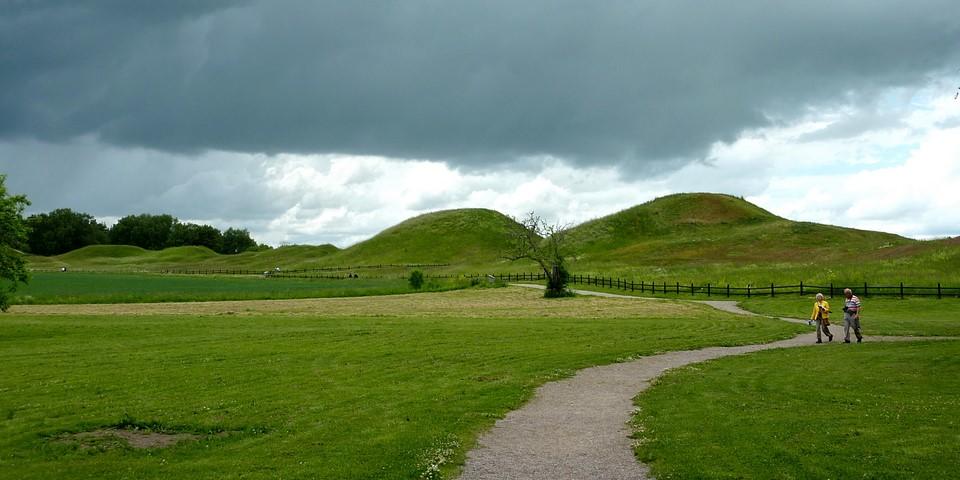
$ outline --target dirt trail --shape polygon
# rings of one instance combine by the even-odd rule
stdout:
[[[649,386],[650,382],[666,370],[721,357],[771,349],[814,345],[815,335],[809,332],[791,339],[764,344],[733,347],[715,347],[698,350],[673,352],[642,358],[634,361],[583,369],[571,378],[546,384],[538,389],[533,399],[521,408],[510,413],[479,439],[476,448],[469,452],[460,480],[489,479],[650,479],[648,468],[634,459],[628,423],[633,410],[632,399]],[[739,309],[734,302],[710,302],[710,306],[735,313],[750,314]],[[867,342],[916,341],[918,337],[867,337]],[[848,345],[835,342],[819,345],[820,348],[857,348],[856,344]],[[593,295],[637,298],[607,293],[580,291],[584,295]]]

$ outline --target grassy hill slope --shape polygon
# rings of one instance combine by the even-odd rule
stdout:
[[[862,256],[879,250],[910,245],[917,241],[887,233],[866,231],[784,219],[742,199],[722,194],[679,194],[663,197],[575,227],[568,234],[581,264],[672,265],[709,262],[738,263],[801,262],[816,259],[838,259],[854,254]]]
[[[506,246],[507,234],[511,229],[517,228],[517,223],[507,215],[488,209],[458,209],[428,213],[407,220],[382,232],[371,238],[350,247],[325,260],[350,265],[361,265],[397,263],[447,263],[468,266],[495,264]]]
[[[288,246],[260,252],[247,252],[235,255],[221,255],[205,247],[193,246],[173,247],[158,251],[146,250],[138,247],[109,245],[94,245],[81,248],[58,256],[48,257],[28,256],[31,267],[37,269],[55,269],[64,266],[74,269],[121,271],[134,270],[152,270],[190,268],[222,268],[259,270],[278,265],[299,267],[316,263],[318,259],[340,251],[333,245],[310,246]]]
[[[891,234],[784,219],[735,196],[702,193],[670,195],[576,226],[567,233],[574,256],[568,265],[571,273],[598,274],[643,280],[745,284],[793,281],[820,282],[887,282],[960,283],[960,239],[918,241]],[[67,267],[103,270],[157,270],[169,268],[221,268],[261,270],[280,266],[284,269],[390,264],[451,264],[447,267],[426,269],[431,273],[535,271],[531,263],[503,261],[500,257],[507,244],[508,232],[518,225],[509,217],[488,209],[461,209],[434,212],[408,219],[363,242],[342,250],[330,245],[281,247],[273,250],[222,256],[202,247],[179,247],[158,252],[123,246],[91,246],[56,257],[29,257],[31,267],[39,269]],[[369,275],[404,275],[406,268],[372,270]]]

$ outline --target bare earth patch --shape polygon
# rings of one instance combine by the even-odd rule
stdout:
[[[277,300],[111,304],[17,305],[9,309],[11,314],[28,315],[251,315],[275,314],[338,317],[346,316],[435,317],[560,318],[564,317],[591,318],[656,317],[664,318],[687,317],[708,309],[691,303],[633,298],[629,303],[619,299],[590,296],[551,300],[542,298],[542,292],[526,288],[509,287],[493,289],[471,289],[445,292],[365,297]]]
[[[76,445],[83,449],[97,448],[103,449],[124,445],[137,449],[163,448],[171,446],[184,441],[201,439],[200,435],[184,433],[166,433],[110,428],[57,436],[57,441]]]

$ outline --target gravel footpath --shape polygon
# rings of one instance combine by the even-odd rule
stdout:
[[[770,349],[814,345],[816,335],[809,333],[786,340],[765,344],[734,347],[715,347],[698,350],[673,352],[642,358],[634,361],[583,369],[571,378],[545,384],[538,389],[532,400],[519,409],[509,413],[478,439],[477,446],[468,453],[461,480],[486,479],[650,479],[648,468],[634,458],[628,422],[633,412],[632,399],[649,386],[650,382],[666,370],[721,357]],[[868,342],[918,340],[917,337],[872,337],[865,338]],[[742,313],[734,302],[709,302],[715,308]],[[618,295],[584,291],[580,294]],[[836,346],[826,343],[818,347]],[[840,348],[855,348],[854,344]]]

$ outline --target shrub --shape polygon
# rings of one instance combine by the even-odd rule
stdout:
[[[420,290],[424,283],[424,275],[422,271],[418,270],[414,270],[410,275],[409,279],[409,283],[412,288],[416,290]]]

